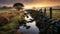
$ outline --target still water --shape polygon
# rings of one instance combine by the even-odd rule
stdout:
[[[26,29],[27,28],[23,26],[23,25],[19,27],[20,29],[19,28],[17,32],[23,32],[23,34],[39,34],[39,30],[36,25],[36,22],[34,21],[32,22],[26,23],[27,26],[30,26],[30,28]],[[30,18],[27,18],[25,17],[26,20],[29,21],[29,19],[33,19],[30,15],[29,13],[28,16]]]

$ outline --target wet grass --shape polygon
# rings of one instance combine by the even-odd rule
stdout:
[[[57,19],[59,19],[60,21],[60,10],[53,10],[52,13],[52,18]],[[47,16],[50,17],[50,13],[51,12],[47,11]]]

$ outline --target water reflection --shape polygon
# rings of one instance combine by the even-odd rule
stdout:
[[[27,14],[27,16],[25,16],[26,21],[30,21],[30,22],[27,23],[22,25],[19,27],[20,29],[19,28],[17,32],[23,32],[23,34],[39,34],[39,30],[36,26],[36,22],[34,21],[31,22],[30,20],[34,20],[33,19],[30,15],[31,14]],[[28,19],[27,17],[28,15]]]
[[[18,28],[18,32],[23,32],[25,34],[39,34],[39,29],[34,25],[36,24],[35,21],[31,23],[27,23],[26,25],[31,27],[29,29],[26,29],[26,27],[22,26],[21,25],[19,30]]]

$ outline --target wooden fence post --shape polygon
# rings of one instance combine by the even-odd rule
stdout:
[[[50,7],[50,19],[52,19],[52,7]]]
[[[44,13],[46,16],[46,8],[44,8]]]

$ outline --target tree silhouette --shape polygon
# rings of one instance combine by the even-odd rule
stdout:
[[[23,9],[24,5],[21,3],[16,3],[12,6],[16,8],[15,9],[19,10],[18,11],[22,9]]]

